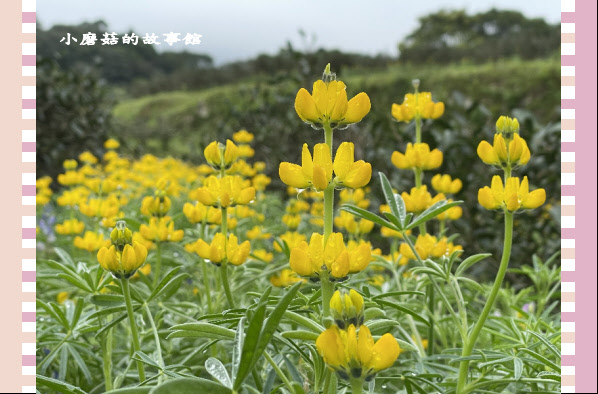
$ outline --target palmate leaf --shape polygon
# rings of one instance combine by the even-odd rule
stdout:
[[[390,222],[366,210],[350,204],[344,204],[340,209],[344,211],[348,212],[356,216],[373,222],[381,226],[389,228],[396,231],[400,231],[399,228]]]
[[[88,394],[78,387],[72,385],[59,380],[54,379],[40,375],[36,375],[36,384],[38,387],[41,386],[47,387],[58,392],[68,394]]]
[[[462,201],[454,201],[450,203],[446,201],[440,201],[436,203],[424,211],[419,215],[413,219],[413,221],[405,227],[405,230],[409,230],[414,228],[432,219],[443,212],[453,207],[462,203]]]

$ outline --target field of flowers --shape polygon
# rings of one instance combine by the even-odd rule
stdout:
[[[387,158],[402,179],[409,178],[413,188],[398,191],[386,175],[355,155],[359,152],[351,141],[334,145],[334,137],[366,117],[372,108],[367,92],[355,94],[327,66],[320,80],[314,81],[312,91],[299,89],[295,99],[295,112],[307,125],[296,133],[322,136],[319,144],[295,146],[296,155],[278,165],[279,179],[288,187],[286,199],[267,190],[272,180],[266,173],[266,163],[251,159],[260,147],[254,144],[254,135],[244,129],[210,143],[203,152],[205,163],[198,166],[177,159],[146,154],[137,159],[121,156],[117,139],[106,140],[104,157],[76,151],[55,180],[45,176],[37,181],[38,226],[37,231],[37,383],[39,392],[84,393],[408,393],[560,393],[560,274],[556,256],[530,256],[529,264],[509,270],[510,251],[518,246],[513,234],[516,217],[544,205],[547,198],[544,189],[531,187],[537,174],[526,172],[526,164],[534,159],[517,118],[499,116],[493,141],[473,140],[479,159],[488,166],[488,183],[479,185],[478,201],[460,201],[462,180],[436,171],[446,160],[454,161],[454,166],[469,166],[422,141],[426,125],[444,116],[445,104],[433,100],[431,92],[420,92],[418,79],[400,104],[387,103],[393,118],[414,131],[411,142]],[[486,226],[504,241],[502,249],[473,254],[464,249],[452,223],[466,219],[462,208],[476,204],[490,211]],[[478,283],[467,270],[493,255],[501,262],[488,283]],[[532,285],[519,290],[503,283],[508,270]],[[377,205],[370,197],[373,190],[381,191],[386,202]],[[375,233],[389,241],[380,248],[369,241]]]

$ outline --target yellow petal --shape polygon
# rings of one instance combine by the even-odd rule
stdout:
[[[372,358],[368,361],[368,366],[376,371],[379,371],[390,367],[397,359],[401,351],[398,343],[392,335],[387,333],[382,336],[375,344],[372,349]]]
[[[498,207],[496,203],[492,192],[490,188],[486,186],[478,191],[478,200],[480,204],[481,205],[485,208],[489,210],[497,209]]]
[[[348,253],[345,249],[340,255],[334,262],[331,267],[331,275],[337,278],[343,278],[347,276],[349,272],[350,266],[349,257]]]
[[[306,176],[304,172],[304,168],[292,163],[282,162],[279,167],[279,175],[282,182],[289,186],[297,188],[302,189],[309,187],[309,180]],[[198,195],[198,200],[203,203],[203,201],[199,199]],[[205,205],[211,205],[210,203]]]
[[[325,175],[328,182],[332,179],[333,166],[331,157],[330,146],[324,143],[320,143],[315,145],[314,150],[314,155],[313,162],[314,166],[318,165],[325,170]]]
[[[220,166],[221,162],[220,150],[217,141],[215,141],[211,143],[204,149],[204,156],[207,162],[214,166]]]
[[[507,154],[506,143],[502,135],[500,134],[495,134],[493,148],[496,155],[500,162],[505,162],[507,159]]]
[[[521,207],[528,209],[534,209],[544,204],[546,199],[546,194],[545,190],[541,188],[533,191],[529,193],[525,201],[522,201]]]
[[[427,170],[435,169],[441,166],[442,164],[443,158],[443,154],[440,150],[436,149],[435,149],[430,152],[430,153],[427,160],[426,165],[422,167]]]
[[[139,242],[135,241],[134,243],[133,241],[133,246],[137,260],[137,264],[140,266],[144,263],[147,257],[148,252],[146,247],[139,243]]]
[[[303,121],[310,122],[317,122],[321,115],[318,110],[315,102],[313,98],[305,88],[301,88],[297,94],[295,101],[295,109],[298,115]]]
[[[431,117],[432,119],[436,119],[443,115],[445,110],[445,106],[443,102],[439,102],[434,104],[434,109]]]
[[[397,151],[394,151],[391,157],[391,161],[394,166],[400,169],[406,169],[410,168],[410,167],[405,155]]]
[[[311,179],[313,175],[313,162],[312,157],[307,144],[305,143],[304,142],[302,149],[302,166],[301,164],[302,171],[306,179]]]
[[[351,99],[348,103],[347,110],[344,119],[341,123],[347,124],[356,123],[362,120],[369,112],[371,108],[371,103],[369,98],[367,94],[362,92],[357,95]]]
[[[319,191],[325,190],[328,186],[328,180],[326,176],[326,173],[324,168],[318,165],[314,165],[313,176],[313,185],[316,190]]]
[[[360,272],[366,268],[371,260],[371,247],[367,244],[361,244],[357,249],[353,250],[350,254],[350,267],[349,272],[352,273]]]
[[[303,247],[296,247],[291,250],[290,259],[290,268],[298,274],[302,276],[310,276],[314,274],[311,262],[310,257],[306,251],[307,244],[304,241],[301,243],[306,245]]]
[[[373,355],[374,340],[369,329],[366,325],[360,326],[357,342],[357,353],[360,361],[363,366],[367,369],[369,369],[369,362]]]
[[[137,269],[141,265],[137,265],[137,258],[134,250],[131,245],[128,244],[124,247],[121,258],[122,266],[125,272],[129,273]]]
[[[342,181],[345,186],[349,187],[354,189],[363,187],[368,184],[371,178],[372,171],[371,164],[367,163],[362,160],[360,160],[352,164],[349,172],[346,175]]]
[[[254,187],[247,187],[249,188],[242,189],[237,198],[236,201],[237,204],[244,205],[248,204],[255,198],[255,194],[256,192]]]
[[[336,97],[335,102],[330,114],[330,122],[341,122],[345,118],[345,114],[347,111],[348,106],[346,90],[345,89],[341,89],[336,91]]]
[[[239,154],[239,149],[232,141],[227,139],[226,146],[224,154],[224,164],[227,166],[233,163],[237,158]]]
[[[486,141],[482,141],[478,146],[477,150],[477,154],[484,163],[491,165],[495,165],[499,164],[498,158],[492,146]]]
[[[347,364],[347,359],[345,355],[345,345],[342,339],[342,334],[335,324],[320,334],[316,341],[316,347],[318,351],[323,358],[326,364],[332,367],[336,367]]]
[[[342,178],[345,176],[350,169],[352,164],[354,163],[354,147],[353,143],[343,142],[337,150],[334,160],[333,168],[335,173],[337,177]]]

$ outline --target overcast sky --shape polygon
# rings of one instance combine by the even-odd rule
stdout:
[[[166,33],[179,32],[181,38],[190,32],[203,35],[201,45],[189,46],[178,43],[171,47],[162,44],[157,49],[180,50],[186,49],[211,55],[217,64],[250,58],[260,53],[275,54],[289,39],[297,49],[306,49],[307,43],[300,38],[299,29],[303,29],[309,36],[316,35],[315,47],[333,48],[360,53],[397,55],[397,43],[417,27],[417,18],[442,9],[464,9],[471,13],[485,11],[491,8],[518,10],[528,17],[541,17],[552,23],[560,23],[560,0],[437,0],[401,1],[380,0],[376,1],[356,0],[288,0],[220,1],[216,0],[186,1],[145,0],[141,1],[108,0],[96,1],[65,0],[37,0],[37,19],[44,29],[56,24],[76,24],[86,21],[90,22],[101,19],[107,22],[110,31],[124,32],[130,29],[143,36],[147,33],[153,33],[161,37]]]

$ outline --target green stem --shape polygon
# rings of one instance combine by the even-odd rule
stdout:
[[[333,131],[331,127],[327,124],[324,124],[325,138],[325,143],[330,147],[331,155],[332,156],[333,133]]]
[[[163,359],[161,348],[160,340],[156,326],[150,310],[148,305],[144,303],[144,307],[149,321],[152,328],[153,333],[156,346],[156,350],[158,355],[158,363],[162,370],[166,368]],[[158,379],[158,386],[162,381],[165,376],[161,370]]]
[[[421,143],[422,138],[421,137],[422,130],[421,129],[421,118],[420,116],[416,116],[415,118],[416,134],[416,143]]]
[[[335,289],[335,283],[330,281],[329,275],[327,273],[326,275],[322,274],[320,277],[321,281],[322,297],[322,320],[331,315],[330,314],[330,301],[334,293]]]
[[[513,213],[505,211],[505,231],[503,253],[500,265],[495,282],[481,314],[472,331],[464,344],[462,353],[462,357],[469,357],[472,353],[477,339],[493,306],[505,276],[509,263],[512,243],[513,221]],[[465,393],[464,388],[466,383],[469,366],[469,359],[460,363],[457,391],[460,394]]]
[[[140,342],[133,311],[130,293],[129,283],[128,279],[121,278],[121,282],[123,293],[125,300],[127,311],[130,323],[133,342],[133,348],[135,352],[140,351]],[[141,361],[137,361],[137,366],[140,382],[142,382],[146,379],[143,364]]]
[[[213,306],[211,296],[211,287],[210,287],[208,274],[209,274],[207,265],[205,259],[201,258],[202,264],[202,269],[204,289],[204,293],[205,293],[208,305],[208,310],[211,315],[213,312]]]
[[[279,367],[269,354],[268,352],[263,353],[266,359],[272,367],[273,369],[290,391],[291,393],[295,392],[293,388],[291,383],[286,376]]]
[[[428,300],[428,307],[430,315],[430,326],[428,330],[428,344],[427,355],[434,355],[435,333],[435,329],[434,325],[435,317],[435,297],[434,286],[430,284],[427,286]]]
[[[334,188],[331,184],[324,192],[324,244],[326,244],[328,237],[332,234],[334,221],[333,217],[334,209]]]
[[[361,379],[352,379],[351,381],[352,393],[355,394],[362,394],[363,392],[363,380]]]
[[[228,261],[226,257],[222,260],[220,268],[221,278],[222,283],[229,306],[231,309],[235,308],[234,300],[231,292],[228,277],[228,270],[227,272]],[[227,209],[221,206],[221,231],[225,238],[225,252],[227,248],[228,237],[227,218]]]
[[[102,340],[103,364],[103,368],[105,384],[105,390],[108,391],[112,390],[112,362],[111,358],[112,352],[112,341],[113,343],[112,329],[108,329]]]
[[[154,273],[153,284],[154,287],[157,286],[161,270],[161,242],[159,241],[157,242],[156,243],[156,249],[157,247],[156,254],[156,261]]]

